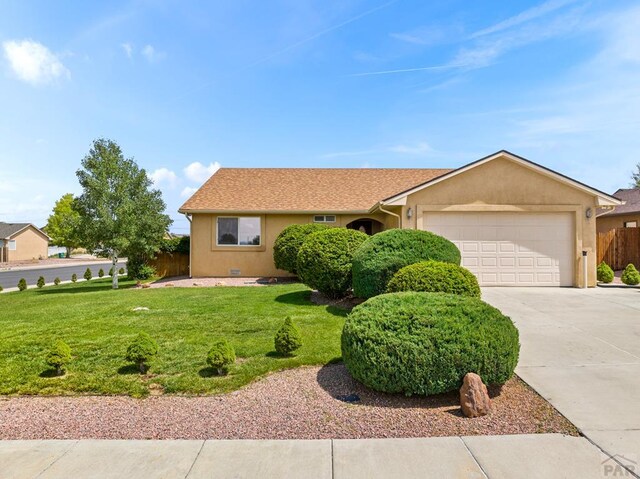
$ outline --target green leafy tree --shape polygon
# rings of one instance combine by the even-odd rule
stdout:
[[[46,233],[50,236],[52,243],[66,248],[66,257],[69,258],[71,254],[71,250],[80,246],[79,229],[80,215],[74,208],[74,199],[72,194],[69,193],[64,195],[56,202],[52,213],[49,217],[45,229]]]
[[[76,173],[84,192],[76,199],[74,206],[80,215],[80,228],[82,243],[88,250],[111,259],[113,266],[116,267],[119,255],[126,256],[130,259],[146,259],[154,255],[159,249],[165,233],[172,222],[168,215],[164,214],[166,206],[159,190],[151,189],[152,183],[145,170],[138,167],[134,160],[125,158],[120,147],[113,140],[99,139],[94,141],[89,153],[82,161],[82,168]],[[113,289],[118,288],[118,275],[114,275],[112,279]]]
[[[632,180],[631,187],[634,188],[640,188],[640,163],[636,164],[636,168],[635,172],[632,172]]]

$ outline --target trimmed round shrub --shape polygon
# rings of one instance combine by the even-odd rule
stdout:
[[[435,261],[426,261],[403,267],[393,276],[387,287],[387,292],[415,291],[426,292],[438,292],[455,294],[480,298],[481,292],[477,279],[470,271],[463,267],[454,264]]]
[[[53,345],[46,355],[46,362],[48,365],[56,370],[56,375],[61,376],[64,372],[64,368],[71,360],[71,349],[64,341],[58,340]]]
[[[318,231],[327,229],[328,225],[313,223],[308,224],[297,224],[291,225],[283,229],[276,239],[273,248],[273,257],[276,268],[286,271],[293,274],[297,274],[297,257],[300,248],[307,236]]]
[[[479,375],[487,385],[503,385],[513,374],[519,355],[519,334],[511,320],[495,308],[477,298],[442,293],[400,292],[377,296],[354,308],[346,320],[341,339],[343,362],[353,377],[370,388],[383,392],[426,395],[437,394],[459,389],[466,373],[473,372]]]
[[[59,277],[56,277],[54,280],[54,285],[57,286],[61,283],[61,281]]]
[[[18,286],[19,291],[23,291],[27,289],[27,284],[25,279],[23,278],[21,278],[18,283],[17,288]]]
[[[229,365],[234,363],[236,359],[234,348],[224,339],[222,339],[215,342],[209,351],[207,357],[207,363],[216,370],[219,375],[227,374]]]
[[[109,270],[108,274],[109,276],[113,276],[114,274],[114,269],[112,266]]]
[[[274,345],[277,353],[284,356],[289,356],[291,355],[302,346],[302,339],[300,331],[295,325],[289,316],[285,320],[283,325],[277,332],[274,339]]]
[[[624,284],[629,285],[638,285],[640,282],[640,274],[633,264],[629,263],[625,268],[622,274],[621,279]]]
[[[158,351],[158,344],[146,333],[141,331],[134,339],[127,349],[125,359],[136,364],[141,374],[145,373],[147,369],[146,364],[156,356]]]
[[[329,228],[311,234],[306,238],[299,250],[297,261],[297,269],[300,279],[308,286],[332,298],[337,298],[345,296],[352,286],[352,258],[356,250],[369,236],[359,231],[343,228]]]
[[[614,278],[614,272],[610,266],[603,261],[597,267],[597,281],[604,283],[611,283]]]
[[[118,274],[121,275],[125,274],[125,270],[122,266],[120,269],[119,267]]]
[[[73,273],[71,277],[71,279],[72,283],[76,283],[78,278],[77,279],[77,274],[75,273]]]
[[[87,268],[83,276],[84,276],[84,279],[88,281],[92,279],[92,273],[90,268]]]
[[[403,229],[391,229],[372,236],[356,251],[353,260],[353,289],[356,296],[363,298],[369,298],[385,292],[388,283],[396,272],[408,265],[423,261],[431,260],[444,262],[459,265],[461,259],[459,250],[452,242],[440,236],[426,231]]]
[[[45,279],[43,276],[39,276],[38,280],[36,285],[39,289],[45,286]]]
[[[105,274],[103,269],[101,268],[100,268],[98,273],[98,277],[100,278],[104,277]]]

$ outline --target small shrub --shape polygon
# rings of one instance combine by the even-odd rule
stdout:
[[[92,273],[90,269],[91,268],[87,268],[84,274],[84,279],[88,281],[92,279]]]
[[[23,278],[21,278],[18,283],[17,288],[18,286],[19,291],[23,291],[27,289],[27,284],[25,279]]]
[[[224,339],[220,339],[213,344],[207,355],[207,363],[216,370],[219,375],[227,374],[229,365],[233,364],[236,359],[234,348]]]
[[[156,272],[154,268],[148,265],[145,261],[138,258],[129,258],[127,262],[127,270],[128,278],[134,280],[144,280],[149,279],[156,275]]]
[[[342,228],[329,228],[311,234],[306,238],[299,251],[297,262],[297,270],[301,280],[308,286],[332,298],[339,298],[345,296],[352,286],[352,276],[351,272],[353,255],[356,250],[368,237],[364,232]]]
[[[77,274],[75,273],[73,273],[71,277],[71,279],[72,283],[76,283],[78,278],[77,279]]]
[[[127,349],[125,359],[136,364],[141,374],[145,373],[147,369],[147,363],[155,357],[158,351],[158,345],[147,333],[141,332],[134,339]]]
[[[286,356],[292,355],[293,352],[299,349],[302,345],[302,338],[299,329],[295,326],[290,317],[286,317],[283,325],[277,332],[274,339],[274,343],[276,352],[281,355]]]
[[[611,283],[614,278],[614,272],[611,267],[609,267],[603,260],[597,267],[597,281],[604,283]]]
[[[121,275],[125,274],[125,271],[123,267],[121,267],[120,269],[119,267],[118,274]]]
[[[357,250],[353,258],[353,284],[354,294],[359,297],[368,298],[385,292],[389,281],[397,271],[404,267],[414,263],[431,260],[444,262],[459,265],[461,259],[459,250],[452,242],[440,236],[426,231],[403,229],[391,229],[372,236]]]
[[[492,385],[504,384],[513,374],[519,355],[519,339],[518,332],[511,320],[495,308],[477,298],[441,293],[403,292],[384,294],[370,299],[353,309],[346,320],[341,339],[343,362],[354,378],[372,389],[390,393],[430,395],[456,390],[461,386],[463,377],[470,371],[480,375],[485,384]]]
[[[45,286],[45,278],[42,276],[40,276],[37,281],[37,288],[39,288],[39,289]]]
[[[100,268],[98,273],[98,277],[101,278],[103,278],[105,274],[103,269],[101,268]]]
[[[114,274],[114,269],[112,266],[109,270],[108,274],[109,276],[113,276]]]
[[[54,280],[54,285],[57,286],[61,283],[61,281],[59,277],[56,277]]]
[[[638,285],[640,282],[640,274],[633,264],[629,263],[625,268],[622,274],[621,279],[624,284],[629,285]]]
[[[56,375],[60,376],[60,375],[64,374],[64,368],[71,360],[71,349],[64,341],[58,340],[53,345],[47,354],[46,359],[46,363],[51,367],[56,369]]]
[[[482,294],[476,277],[467,269],[454,264],[434,261],[426,261],[407,266],[399,270],[390,281],[387,288],[387,292],[413,291],[450,293],[479,298]]]
[[[297,259],[299,250],[307,236],[318,231],[327,229],[328,225],[313,223],[308,224],[297,224],[291,225],[283,229],[276,239],[273,248],[273,257],[276,268],[289,272],[293,274],[297,274]]]
[[[1,284],[0,287],[0,294],[3,290],[3,288]]]

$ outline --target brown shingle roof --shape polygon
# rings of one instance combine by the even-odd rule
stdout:
[[[338,212],[354,211],[358,212],[367,211],[379,201],[451,171],[450,169],[343,169],[285,168],[221,168],[180,208],[181,212],[229,211]]]
[[[617,206],[612,210],[606,210],[601,213],[598,213],[598,216],[612,216],[636,213],[640,212],[640,188],[633,188],[629,189],[619,189],[612,195],[621,200],[625,201],[624,205]]]

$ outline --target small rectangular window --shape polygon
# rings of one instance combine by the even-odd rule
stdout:
[[[624,222],[624,227],[627,228],[633,228],[637,227],[637,222],[635,221],[627,221],[629,222]]]
[[[13,251],[17,250],[16,249],[16,240],[9,240],[8,243],[8,250]]]
[[[315,215],[314,218],[314,222],[317,223],[335,223],[336,221],[336,216],[334,215]]]
[[[261,242],[261,223],[259,217],[219,217],[217,220],[217,245],[222,246],[260,246]]]

